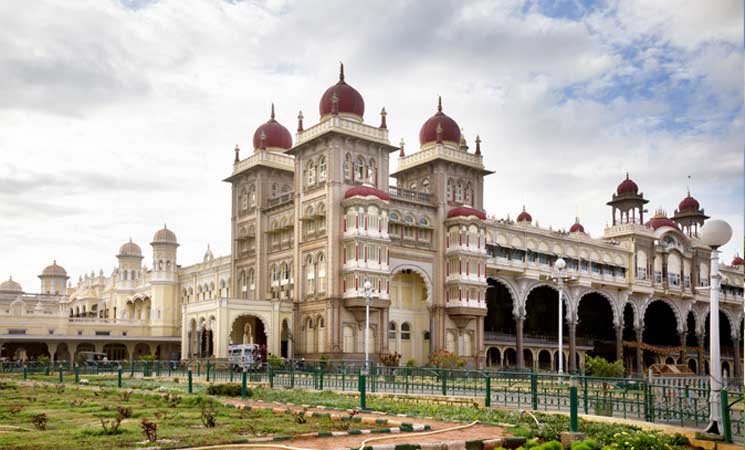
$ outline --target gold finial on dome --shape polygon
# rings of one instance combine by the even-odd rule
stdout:
[[[273,101],[271,104],[271,108],[270,119],[273,120],[275,119],[275,109]]]
[[[442,99],[440,95],[438,95],[438,105],[437,109],[440,114],[442,111]]]

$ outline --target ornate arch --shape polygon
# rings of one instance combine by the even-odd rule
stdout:
[[[254,317],[262,322],[267,339],[267,343],[271,342],[272,332],[271,322],[270,318],[265,313],[253,312],[241,312],[232,319],[230,323],[229,331],[227,332],[231,333],[236,322],[241,318],[246,316],[250,317]]]
[[[522,317],[525,317],[527,313],[527,301],[531,292],[536,289],[543,286],[548,287],[557,292],[558,296],[559,290],[555,284],[540,280],[536,280],[526,286],[523,290],[524,294],[521,301],[520,310]],[[576,313],[574,309],[574,302],[573,297],[568,289],[564,289],[563,295],[563,299],[566,306],[565,319],[572,321],[576,318]]]
[[[652,302],[661,301],[665,303],[671,308],[676,319],[676,329],[678,333],[682,333],[684,331],[682,314],[680,309],[676,303],[669,299],[662,298],[658,297],[652,297],[645,301],[641,308],[640,325],[643,325],[647,309]]]
[[[572,308],[575,313],[575,319],[578,319],[579,306],[585,296],[595,293],[605,298],[608,302],[611,308],[614,326],[619,326],[623,324],[623,318],[622,313],[618,311],[618,304],[613,295],[606,291],[601,289],[591,288],[586,288],[580,290],[575,297],[576,299]]]
[[[513,301],[513,305],[512,309],[513,317],[517,317],[520,312],[521,303],[520,298],[518,294],[519,290],[518,287],[513,284],[506,278],[500,276],[490,275],[486,277],[488,282],[489,278],[501,284],[507,288]]]
[[[423,280],[425,285],[426,295],[426,305],[430,308],[432,305],[432,282],[430,277],[425,270],[418,266],[413,264],[403,263],[391,269],[391,279],[399,272],[406,270],[410,270],[418,274]]]

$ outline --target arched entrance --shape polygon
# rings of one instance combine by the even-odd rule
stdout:
[[[512,340],[516,334],[516,322],[513,314],[514,304],[514,300],[510,291],[507,286],[498,280],[493,278],[487,278],[488,287],[486,293],[486,298],[487,314],[484,320],[484,324],[485,340],[490,340],[509,336]]]
[[[257,316],[249,314],[245,314],[236,318],[231,326],[230,343],[235,344],[258,344],[262,349],[266,349],[267,341],[267,337],[263,321]]]
[[[424,333],[430,331],[430,316],[427,303],[428,299],[428,290],[426,282],[422,274],[414,270],[406,268],[400,270],[393,275],[390,284],[390,295],[391,303],[389,311],[389,323],[383,327],[382,332],[388,331],[388,347],[390,352],[397,352],[401,354],[402,365],[412,359],[419,363],[427,361],[430,352],[429,341],[424,339]],[[395,327],[395,333],[391,333],[391,326]]]
[[[103,352],[107,354],[107,358],[112,361],[128,360],[128,353],[127,349],[125,345],[120,343],[110,343],[103,346]]]
[[[75,353],[75,361],[80,361],[80,356],[79,356],[81,352],[95,352],[95,348],[94,344],[90,343],[79,343],[76,348]]]
[[[69,362],[71,359],[70,350],[67,344],[63,342],[58,345],[53,359],[57,362]]]
[[[289,326],[287,319],[282,320],[281,335],[281,350],[280,348],[281,357],[285,358],[289,358],[290,331]]]
[[[517,364],[517,354],[515,348],[507,348],[504,352],[503,359],[504,357],[503,363],[504,368],[515,368]]]
[[[587,353],[591,356],[600,356],[609,361],[613,361],[617,360],[616,344],[616,333],[613,325],[614,321],[614,315],[612,306],[609,299],[600,293],[592,292],[586,294],[580,298],[577,313],[577,322],[576,335],[578,339],[582,339],[593,344],[593,349]]]
[[[150,346],[146,343],[137,343],[133,351],[133,358],[136,359],[141,359],[143,356],[152,354],[151,353]]]
[[[635,318],[636,316],[634,308],[631,303],[626,303],[623,310],[623,328],[622,337],[624,342],[633,343],[637,342],[637,335],[635,326],[636,322]],[[624,361],[624,365],[629,372],[638,373],[638,364],[636,354],[636,348],[625,346],[623,351]]]
[[[660,300],[654,300],[648,306],[644,314],[643,342],[663,349],[666,347],[672,348],[680,345],[680,338],[677,329],[677,317],[672,307],[664,301]],[[667,357],[667,354],[661,355],[649,350],[644,350],[643,354],[644,366],[647,367],[655,363],[663,356]]]
[[[719,313],[719,326],[720,352],[722,357],[730,357],[734,359],[734,344],[731,331],[731,325],[728,316],[720,310]],[[710,312],[706,314],[705,325],[705,346],[708,350],[710,339]],[[727,376],[730,377],[734,376],[730,363],[722,362],[722,370],[727,370]],[[724,372],[722,372],[722,376],[724,376]]]
[[[489,367],[500,367],[501,357],[499,349],[495,347],[491,347],[487,350],[486,357],[486,365]]]

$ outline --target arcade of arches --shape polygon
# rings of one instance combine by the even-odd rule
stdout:
[[[698,326],[696,317],[692,311],[686,315],[685,331],[679,333],[676,315],[671,306],[663,300],[652,300],[644,312],[641,331],[635,327],[637,312],[630,302],[625,304],[620,325],[615,323],[613,302],[604,293],[591,291],[580,296],[574,314],[568,299],[564,296],[564,318],[562,322],[564,341],[562,360],[565,370],[574,371],[582,369],[585,356],[600,356],[610,361],[622,359],[628,372],[637,372],[648,367],[653,364],[685,364],[695,373],[709,374],[705,351],[708,346],[709,319],[707,313],[705,327]],[[549,371],[558,369],[558,291],[552,285],[540,285],[530,290],[525,300],[516,307],[512,291],[504,281],[489,277],[487,295],[487,314],[484,324],[486,366],[500,368],[529,368]],[[732,327],[726,314],[720,312],[720,332],[723,369],[735,377],[742,373],[739,350],[740,341],[733,339]],[[575,355],[573,362],[570,353]]]
[[[32,361],[47,358],[53,362],[62,362],[77,361],[81,352],[96,352],[106,354],[107,359],[111,361],[129,361],[139,359],[146,355],[151,355],[157,359],[177,359],[179,344],[175,342],[168,343],[150,342],[138,342],[116,343],[99,341],[91,342],[73,342],[55,341],[43,342],[29,341],[27,342],[2,342],[2,355],[16,361]]]

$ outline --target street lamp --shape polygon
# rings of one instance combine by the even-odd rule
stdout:
[[[558,323],[558,372],[559,374],[563,373],[563,294],[564,272],[566,265],[566,261],[561,257],[556,260],[554,266],[556,270],[555,275],[559,288]],[[573,355],[569,356],[573,358]]]
[[[366,318],[365,327],[365,361],[364,366],[366,375],[369,371],[369,321],[370,307],[372,288],[372,283],[368,280],[364,281],[365,309]]]
[[[722,220],[710,220],[700,229],[700,235],[703,243],[711,248],[710,287],[710,404],[710,421],[705,431],[710,433],[721,434],[723,430],[721,426],[722,414],[720,399],[720,393],[723,385],[722,381],[720,353],[719,318],[719,297],[721,276],[719,270],[719,253],[718,248],[726,244],[732,236],[732,230],[729,224]]]

